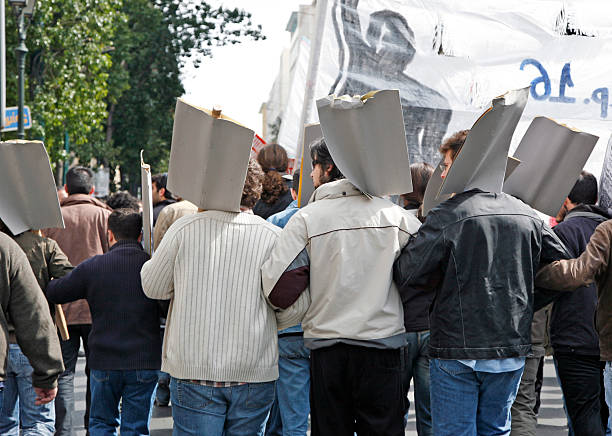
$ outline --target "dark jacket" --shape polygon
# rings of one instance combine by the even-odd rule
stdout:
[[[171,204],[176,203],[176,201],[172,199],[167,199],[158,203],[153,206],[153,225],[155,225],[157,221],[159,215],[162,210],[167,206]]]
[[[89,337],[89,367],[96,370],[122,370],[161,369],[161,340],[159,332],[159,315],[157,302],[146,297],[141,286],[140,271],[143,264],[150,258],[137,241],[121,240],[111,247],[108,253],[96,256],[81,263],[68,275],[63,278],[50,282],[46,290],[47,298],[54,303],[63,303],[85,298],[89,304],[92,316],[92,328]]]
[[[270,216],[282,211],[286,209],[293,200],[293,199],[289,190],[282,194],[277,201],[271,204],[266,203],[261,200],[258,201],[253,208],[253,213],[265,219],[269,218]]]
[[[560,290],[571,290],[597,282],[598,304],[596,314],[596,327],[599,338],[600,360],[605,361],[612,361],[612,267],[610,267],[612,260],[612,219],[597,226],[583,253],[577,258],[555,262],[539,271],[537,277],[538,285]]]
[[[561,242],[529,206],[508,195],[471,190],[459,194],[442,203],[431,211],[416,236],[404,249],[394,266],[394,279],[400,288],[411,286],[434,286],[435,295],[430,311],[430,357],[444,359],[488,359],[526,356],[531,350],[530,330],[533,313],[534,278],[540,264],[568,256]]]
[[[14,326],[18,344],[33,368],[32,383],[35,387],[49,389],[57,386],[57,379],[64,369],[61,351],[56,329],[53,323],[44,297],[33,273],[27,258],[21,249],[9,236],[0,232],[0,380],[4,380],[6,375],[6,363],[9,337],[8,326],[8,317],[12,320]]]
[[[555,352],[572,352],[584,355],[599,356],[599,339],[595,327],[595,316],[597,305],[597,291],[594,283],[586,287],[581,287],[570,293],[563,293],[554,303],[551,315],[550,328],[550,339]],[[553,229],[567,248],[573,258],[580,256],[585,249],[596,227],[611,217],[608,212],[596,206],[580,205],[571,210],[562,222]]]
[[[424,286],[406,286],[399,289],[402,299],[404,314],[404,326],[407,332],[417,332],[424,331],[429,329],[429,309],[435,294],[432,284]],[[404,207],[416,216],[418,215],[418,210]],[[437,279],[434,276],[432,280]]]

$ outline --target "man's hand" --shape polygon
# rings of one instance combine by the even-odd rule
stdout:
[[[41,405],[49,403],[56,397],[57,392],[57,388],[47,389],[40,388],[34,387],[35,392],[36,394],[35,405]]]

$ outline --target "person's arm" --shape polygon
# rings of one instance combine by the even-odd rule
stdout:
[[[67,275],[61,278],[50,281],[45,290],[45,295],[50,302],[56,304],[62,304],[86,298],[87,290],[88,278],[92,272],[88,270],[89,260],[80,264],[71,272]]]
[[[47,303],[35,277],[26,256],[16,244],[10,249],[10,263],[9,267],[10,291],[7,310],[14,326],[17,342],[33,368],[32,383],[37,392],[37,404],[42,404],[50,401],[54,398],[57,387],[57,379],[64,369],[59,341],[48,308]]]
[[[144,264],[141,270],[141,278],[143,291],[148,298],[159,300],[168,300],[173,297],[174,289],[174,268],[179,246],[177,234],[178,228],[175,226],[167,232],[159,246],[154,253],[153,257]],[[165,208],[160,215],[160,221],[163,213],[167,208]]]
[[[415,289],[429,290],[438,280],[442,261],[447,251],[444,238],[444,231],[438,224],[435,216],[429,216],[417,233],[407,244],[393,266],[393,277],[404,302]]]
[[[71,272],[74,268],[63,251],[62,251],[56,241],[50,239],[48,240],[49,246],[47,257],[48,274],[49,274],[48,280],[61,278]]]
[[[546,288],[560,290],[573,290],[579,287],[588,285],[594,282],[601,273],[609,267],[611,241],[610,238],[610,229],[612,223],[607,222],[598,226],[592,236],[584,252],[577,259],[561,260],[556,260],[539,270],[536,277],[536,286]],[[569,257],[569,253],[565,257]]]
[[[308,243],[308,238],[306,224],[302,215],[298,212],[292,218],[281,232],[280,237],[272,250],[269,258],[262,267],[262,280],[264,294],[274,308],[286,309],[296,302],[307,288],[310,280],[310,261],[307,247]],[[303,304],[306,300],[301,300]]]

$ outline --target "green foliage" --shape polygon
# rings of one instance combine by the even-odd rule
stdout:
[[[92,157],[113,168],[120,166],[123,187],[135,191],[139,180],[139,150],[144,148],[146,160],[151,163],[155,172],[166,171],[171,140],[175,100],[184,93],[179,72],[186,62],[192,62],[197,66],[214,46],[237,43],[244,38],[262,39],[261,26],[253,26],[250,14],[238,9],[214,8],[205,1],[194,0],[39,0],[33,21],[28,29],[27,45],[29,50],[26,69],[26,104],[32,108],[34,127],[26,133],[29,138],[43,138],[53,163],[66,159],[64,148],[64,132],[69,132],[71,153],[86,165]],[[14,51],[17,44],[16,18],[7,8],[7,106],[17,105],[17,62]],[[15,137],[6,133],[3,137]]]
[[[131,0],[124,2],[122,12],[129,19],[120,25],[115,35],[115,49],[112,54],[113,67],[109,80],[111,84],[108,101],[107,139],[120,152],[112,164],[120,166],[122,177],[122,187],[135,191],[140,179],[139,150],[144,148],[146,161],[151,164],[154,172],[167,171],[172,133],[175,99],[185,93],[180,78],[180,71],[185,62],[191,61],[197,64],[205,56],[210,55],[211,46],[237,43],[242,37],[261,38],[260,28],[252,25],[250,15],[240,10],[214,9],[206,3],[183,2],[175,0]]]
[[[28,133],[29,137],[44,138],[52,160],[57,160],[63,157],[64,132],[69,130],[72,149],[81,160],[86,162],[100,152],[103,125],[106,119],[106,98],[108,90],[107,80],[111,64],[110,56],[104,51],[111,44],[116,25],[123,20],[119,10],[121,4],[120,0],[49,0],[38,2],[33,21],[28,29],[27,45],[29,49],[27,71],[27,85],[26,104],[31,106],[35,127]],[[7,105],[17,105],[17,63],[13,49],[17,44],[16,18],[7,9],[7,90]]]

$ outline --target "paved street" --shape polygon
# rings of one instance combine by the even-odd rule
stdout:
[[[547,357],[544,375],[544,386],[542,392],[542,403],[539,417],[538,436],[558,436],[567,434],[566,422],[563,410],[563,405],[561,392],[556,381],[552,359]],[[85,406],[85,391],[84,358],[79,358],[77,369],[78,374],[75,380],[75,393],[77,400],[74,422],[79,424],[76,432],[76,436],[85,436],[85,431],[82,425]],[[170,436],[172,427],[171,408],[159,408],[154,409],[151,436]],[[417,436],[415,425],[415,418],[414,411],[411,407],[409,422],[406,433],[407,436]],[[413,400],[411,392],[411,401]]]

